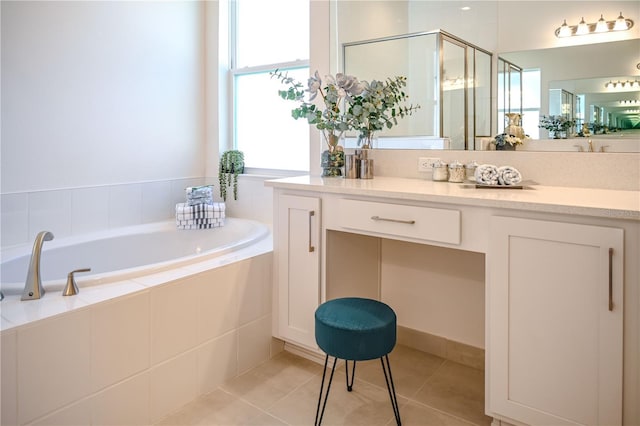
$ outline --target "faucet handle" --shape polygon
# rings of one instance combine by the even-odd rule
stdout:
[[[74,273],[83,272],[88,272],[92,270],[89,268],[80,269],[74,270],[68,273],[67,282],[65,288],[62,293],[63,296],[67,296],[76,295],[79,291],[74,277]]]

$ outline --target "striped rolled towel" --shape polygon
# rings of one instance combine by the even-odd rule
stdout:
[[[516,185],[522,181],[522,177],[520,172],[515,168],[511,166],[503,166],[498,168],[498,174],[499,172],[498,180],[499,184],[508,186],[511,185]]]
[[[499,174],[498,169],[495,165],[487,164],[482,164],[477,167],[475,171],[475,179],[478,184],[489,185],[497,185],[499,181],[498,180]]]

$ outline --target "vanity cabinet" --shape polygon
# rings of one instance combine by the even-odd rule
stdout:
[[[278,309],[273,312],[278,317],[274,324],[274,334],[278,337],[310,347],[316,347],[314,332],[315,323],[313,314],[319,304],[320,296],[320,251],[321,202],[320,198],[294,195],[280,195],[276,201],[276,218],[274,238],[277,249],[274,254],[276,264],[275,271],[276,299]]]
[[[274,299],[274,332],[293,347],[316,348],[314,336],[314,311],[328,294],[327,286],[343,281],[327,281],[327,276],[349,276],[349,259],[338,262],[327,252],[325,237],[337,232],[429,245],[444,256],[448,249],[478,253],[485,256],[484,285],[485,413],[495,419],[494,424],[551,425],[640,425],[640,263],[640,207],[637,192],[538,186],[531,190],[513,191],[475,190],[463,187],[402,178],[378,177],[370,181],[300,177],[274,181],[274,248],[276,283]],[[400,300],[398,309],[412,309],[413,304]],[[390,258],[378,257],[380,271]],[[424,297],[406,291],[404,297]],[[461,304],[468,294],[459,293]],[[382,279],[380,286],[394,284]],[[410,264],[394,265],[412,269]],[[448,293],[431,295],[435,299]],[[408,256],[414,263],[421,259]],[[466,266],[450,264],[450,268]]]
[[[606,425],[622,424],[623,354],[623,229],[578,224],[495,216],[490,219],[490,239],[487,257],[487,299],[488,412],[529,424],[561,424]]]

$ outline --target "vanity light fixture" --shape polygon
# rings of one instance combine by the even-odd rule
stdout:
[[[577,25],[570,26],[566,23],[566,19],[564,20],[562,25],[555,30],[555,35],[560,38],[574,36],[615,31],[622,31],[631,29],[634,24],[633,20],[623,17],[621,12],[616,20],[606,21],[602,14],[599,20],[594,23],[586,23],[583,16],[581,20]]]
[[[636,80],[631,81],[631,80],[622,81],[618,80],[619,81],[610,81],[604,84],[605,89],[620,89],[629,88],[640,87],[640,81]]]

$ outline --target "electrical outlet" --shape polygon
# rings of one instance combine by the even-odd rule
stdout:
[[[433,169],[433,164],[441,160],[439,159],[441,158],[425,157],[419,157],[418,160],[418,171],[421,172],[425,172],[432,171]]]

